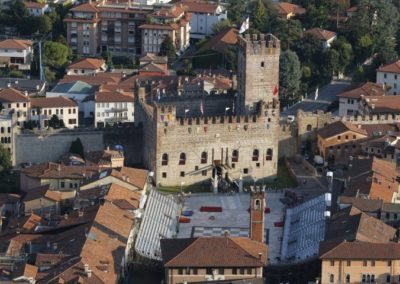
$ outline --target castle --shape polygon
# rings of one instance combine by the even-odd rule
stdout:
[[[149,100],[149,96],[143,88],[139,88],[136,110],[137,121],[142,123],[144,132],[144,164],[153,172],[156,183],[163,186],[190,185],[224,179],[231,181],[257,181],[268,178],[274,178],[277,174],[279,129],[279,98],[278,93],[280,42],[274,35],[251,35],[247,34],[238,38],[238,55],[237,94],[230,94],[187,96],[177,95],[168,97],[168,100]]]

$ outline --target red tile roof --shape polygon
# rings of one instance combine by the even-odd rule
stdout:
[[[74,101],[68,98],[61,96],[57,97],[53,97],[35,98],[31,98],[31,108],[49,108],[68,107],[77,107],[77,103]]]
[[[388,260],[390,259],[395,260],[400,260],[400,243],[388,242],[390,243],[380,243],[358,242],[348,242],[344,241],[330,250],[321,255],[320,259],[353,259],[360,260],[358,259],[379,260]]]
[[[28,102],[29,100],[30,99],[21,92],[13,88],[8,88],[6,89],[2,89],[0,92],[0,102],[11,102],[9,103],[18,102]]]
[[[63,179],[67,178],[72,179],[83,179],[92,176],[98,172],[96,166],[69,166],[50,162],[42,164],[36,165],[20,170],[21,173],[34,178],[49,179]]]
[[[363,129],[360,126],[360,128],[353,124],[348,122],[338,121],[335,122],[330,124],[329,124],[323,128],[318,131],[318,135],[325,139],[335,136],[348,131],[351,131],[367,136],[367,131]]]
[[[400,113],[400,96],[370,96],[366,98],[365,97],[364,101],[367,106],[368,104],[369,111],[371,114],[378,113]]]
[[[201,50],[214,50],[221,53],[225,53],[227,50],[227,46],[232,46],[236,44],[238,39],[238,30],[234,28],[230,28],[220,32],[211,38],[207,43]]]
[[[377,71],[379,72],[396,73],[400,73],[400,60],[396,60],[398,61],[379,67]]]
[[[92,12],[94,13],[99,12],[99,11],[94,4],[86,3],[72,8],[70,11],[75,12]]]
[[[326,41],[331,39],[336,36],[336,33],[328,30],[326,30],[319,28],[313,28],[311,29],[306,31],[305,33],[312,34],[316,36],[321,40],[325,40]]]
[[[117,92],[119,91],[111,92],[107,92],[103,91],[105,92],[96,92],[95,95],[95,101],[98,102],[133,102],[134,100],[134,98],[133,93],[123,92]]]
[[[275,3],[275,7],[277,8],[278,12],[279,15],[284,16],[286,17],[287,15],[292,13],[296,15],[300,15],[306,13],[306,10],[298,5],[286,2],[277,2],[279,3]]]
[[[385,95],[385,92],[380,84],[378,84],[370,82],[366,82],[352,89],[341,93],[337,95],[338,97],[347,98],[351,98],[358,99],[362,97],[360,96],[381,96]]]
[[[47,5],[43,3],[33,2],[25,2],[24,4],[27,9],[41,9],[45,7]]]
[[[215,3],[199,2],[186,1],[182,1],[180,2],[188,8],[188,12],[193,13],[199,13],[212,14],[216,13],[219,5]]]
[[[68,66],[68,69],[83,69],[96,70],[101,68],[105,63],[106,62],[102,59],[92,58],[82,58],[84,59],[80,59],[74,62]]]
[[[0,41],[0,49],[25,49],[32,45],[32,41],[28,40],[9,39],[4,40]]]
[[[200,238],[178,239],[161,239],[161,247],[163,262],[165,267],[261,267],[265,265],[268,255],[266,245],[247,238],[215,237],[198,237]]]

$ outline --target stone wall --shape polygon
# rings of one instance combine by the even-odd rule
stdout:
[[[15,136],[15,158],[14,165],[19,165],[26,162],[37,163],[41,163],[51,161],[57,161],[62,156],[68,153],[72,142],[79,138],[82,142],[85,151],[92,151],[104,149],[103,136],[103,132],[99,130],[64,130],[53,130],[27,133],[23,133]]]
[[[220,165],[223,174],[227,173],[230,178],[237,179],[242,175],[245,180],[272,178],[276,176],[278,155],[278,139],[280,131],[279,124],[279,106],[271,103],[262,106],[258,115],[250,116],[237,116],[207,117],[184,119],[176,119],[176,107],[156,107],[154,116],[157,124],[157,142],[155,154],[155,160],[151,163],[154,167],[156,182],[164,186],[171,186],[178,185],[184,181],[186,185],[207,182],[213,175],[213,167]],[[234,149],[240,153],[237,162],[232,158]],[[253,150],[259,150],[258,160],[253,160]],[[184,164],[180,163],[180,156],[184,152],[186,159]],[[168,154],[168,163],[163,165],[163,154]],[[202,162],[202,152],[207,153],[207,160]],[[271,159],[267,158],[269,148]]]

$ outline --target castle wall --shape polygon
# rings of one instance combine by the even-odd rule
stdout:
[[[61,130],[63,131],[58,131],[24,134],[16,135],[15,140],[15,164],[19,165],[26,162],[38,163],[42,163],[50,161],[58,161],[61,157],[69,152],[72,142],[79,138],[83,145],[85,151],[91,151],[102,150],[104,149],[103,138],[103,132],[98,130],[89,131],[83,130]]]
[[[220,117],[215,119],[213,124],[213,118],[183,119],[176,119],[176,113],[173,107],[169,113],[167,108],[163,109],[157,108],[161,112],[156,113],[157,121],[157,141],[155,177],[159,185],[166,186],[175,186],[184,181],[186,185],[207,182],[213,175],[213,165],[223,165],[231,178],[236,180],[242,174],[244,180],[270,178],[275,177],[277,169],[278,151],[277,141],[279,134],[279,106],[272,107],[272,103],[268,108],[261,110],[259,116]],[[239,154],[237,162],[232,160],[233,150],[237,150]],[[258,161],[253,160],[253,150],[259,150]],[[180,163],[180,154],[185,153],[186,159],[184,164]],[[202,152],[207,152],[207,161],[202,163]],[[168,154],[168,163],[163,165],[163,154]],[[267,159],[268,149],[272,152],[272,157]]]

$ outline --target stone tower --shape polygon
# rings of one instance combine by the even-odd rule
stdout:
[[[251,187],[250,200],[250,225],[249,230],[250,228],[249,235],[250,239],[263,243],[265,242],[264,237],[264,213],[265,205],[264,192],[265,192],[264,188],[258,187]]]
[[[258,101],[264,101],[268,103],[279,98],[278,89],[279,91],[279,68],[280,42],[276,37],[271,34],[247,34],[238,37],[239,50],[238,55],[238,94],[236,103],[240,114],[256,113],[257,106]]]

